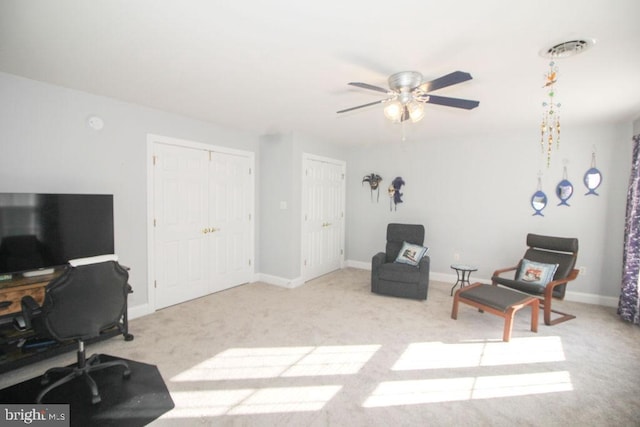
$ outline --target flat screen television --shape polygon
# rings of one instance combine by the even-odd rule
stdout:
[[[47,194],[25,193],[0,193],[0,274],[4,275],[53,269],[66,265],[72,259],[114,253],[113,195],[100,194]]]

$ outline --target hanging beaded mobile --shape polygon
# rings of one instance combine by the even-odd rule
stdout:
[[[547,100],[543,101],[542,105],[544,109],[541,125],[541,149],[544,154],[546,149],[547,161],[547,167],[550,167],[552,149],[555,137],[556,148],[559,148],[560,138],[560,119],[558,110],[561,104],[554,102],[555,90],[555,83],[557,82],[558,68],[553,60],[549,64],[549,71],[545,76],[545,83],[543,87],[546,91]]]

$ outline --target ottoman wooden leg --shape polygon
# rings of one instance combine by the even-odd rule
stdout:
[[[455,320],[457,319],[458,308],[459,304],[459,295],[460,294],[456,293],[453,301],[451,317]]]
[[[508,342],[510,341],[511,333],[512,331],[513,321],[516,310],[514,307],[510,307],[506,312],[504,316],[505,320],[503,335],[503,341]]]
[[[540,303],[538,299],[536,297],[533,302],[530,304],[531,308],[531,331],[537,333],[538,328],[539,308]]]

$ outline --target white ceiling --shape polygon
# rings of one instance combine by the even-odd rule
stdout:
[[[255,133],[295,132],[338,143],[376,143],[400,139],[401,126],[387,122],[379,105],[338,116],[335,111],[384,98],[384,94],[347,86],[351,80],[386,87],[389,74],[406,70],[418,70],[429,80],[456,70],[469,71],[475,79],[434,93],[440,95],[480,100],[480,107],[469,111],[427,104],[427,117],[417,124],[404,124],[408,139],[429,140],[503,131],[529,132],[537,139],[545,92],[542,88],[550,59],[539,57],[539,50],[563,41],[583,38],[596,39],[595,47],[577,56],[558,60],[559,76],[556,91],[564,127],[587,123],[629,122],[640,116],[640,0],[456,0],[444,1],[414,0],[379,1],[327,0],[312,2],[296,0],[243,1],[193,0],[0,0],[0,71],[197,118]]]

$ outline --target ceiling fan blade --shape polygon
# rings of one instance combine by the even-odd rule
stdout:
[[[365,83],[357,82],[351,82],[347,84],[354,86],[362,88],[376,91],[381,92],[387,94],[390,92],[388,89],[386,89],[376,86]]]
[[[429,92],[433,91],[456,84],[466,81],[473,79],[469,73],[460,71],[456,71],[451,73],[428,82],[424,83],[418,87],[425,92]]]
[[[392,100],[394,98],[387,98],[389,99],[384,99],[361,105],[337,111],[338,114],[351,111],[362,108],[382,103]]]
[[[469,110],[475,108],[479,105],[479,101],[447,97],[436,96],[434,95],[429,95],[429,99],[424,102],[440,105],[458,108],[467,109]]]

